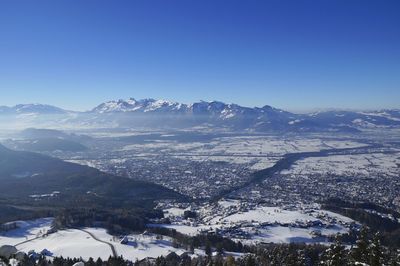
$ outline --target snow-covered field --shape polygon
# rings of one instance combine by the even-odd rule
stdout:
[[[0,232],[0,245],[16,245],[19,243],[39,237],[47,233],[48,230],[50,230],[53,218],[44,218],[35,220],[27,221],[16,221],[17,227],[19,228],[4,232]]]
[[[91,233],[101,240],[112,244],[115,248],[118,256],[122,255],[126,259],[133,261],[139,260],[143,259],[147,257],[151,257],[155,258],[159,256],[165,256],[172,252],[174,252],[179,255],[183,254],[186,250],[178,248],[174,248],[172,245],[172,239],[167,237],[163,237],[161,239],[155,235],[149,234],[139,234],[126,236],[129,240],[127,244],[121,244],[118,238],[115,238],[107,233],[105,229],[97,228],[86,228],[85,230]],[[196,250],[195,253],[198,254],[200,253],[203,254],[200,250]]]
[[[91,257],[95,259],[100,258],[105,260],[113,255],[110,245],[114,246],[117,255],[133,261],[140,260],[147,257],[156,257],[174,252],[180,255],[187,250],[179,248],[174,248],[172,244],[172,239],[167,237],[158,237],[152,234],[133,234],[127,236],[128,244],[121,244],[120,239],[107,233],[105,229],[99,228],[89,228],[60,230],[54,233],[46,234],[50,227],[53,218],[47,218],[30,221],[18,221],[19,228],[8,231],[0,235],[0,246],[5,245],[15,245],[18,250],[27,253],[32,250],[39,253],[46,249],[50,259],[57,256],[83,258],[85,261]],[[200,250],[195,250],[195,255],[204,255],[204,251]],[[90,235],[95,235],[95,239]]]
[[[259,229],[255,229],[251,227],[246,228],[242,228],[244,232],[246,232],[252,235],[252,238],[248,240],[241,240],[245,243],[253,243],[257,242],[272,243],[327,243],[327,239],[319,235],[334,235],[338,233],[344,233],[348,232],[342,227],[335,226],[329,229],[323,229],[316,227],[302,228],[278,226],[270,226],[268,227]]]
[[[112,254],[109,246],[94,239],[87,233],[76,229],[69,229],[67,230],[61,230],[42,238],[37,239],[17,246],[18,250],[23,251],[26,253],[32,250],[38,253],[45,249],[46,249],[55,257],[59,256],[75,258],[82,257],[85,261],[91,257],[96,259],[99,257],[106,260]]]
[[[325,243],[328,236],[348,232],[350,225],[355,222],[351,219],[338,214],[316,208],[306,208],[302,209],[261,206],[248,208],[237,200],[220,200],[216,206],[205,206],[198,211],[201,216],[200,220],[195,221],[188,221],[181,218],[172,220],[172,224],[154,224],[148,225],[174,229],[181,233],[194,236],[202,232],[217,231],[223,235],[233,239],[248,243],[261,242],[286,243],[297,242],[314,243],[312,242]],[[178,216],[183,210],[179,211],[179,208],[170,208]]]
[[[281,171],[281,174],[289,175],[314,174],[319,174],[323,175],[330,174],[340,176],[355,176],[355,175],[367,177],[378,177],[383,176],[398,177],[399,173],[400,159],[400,153],[392,154],[374,153],[376,154],[348,155],[338,155],[323,157],[306,158],[297,162],[288,170]]]
[[[156,149],[162,151],[179,153],[188,152],[192,154],[207,155],[249,155],[281,155],[294,152],[319,151],[323,149],[336,148],[353,148],[366,146],[366,144],[348,140],[325,140],[317,138],[310,138],[292,137],[287,139],[283,138],[279,138],[272,136],[241,136],[237,137],[226,137],[215,139],[205,143],[201,142],[183,143],[171,141],[160,140],[142,144],[133,144],[124,146],[121,151],[140,150],[152,151]]]
[[[164,153],[169,156],[196,161],[221,161],[239,164],[248,164],[251,170],[258,170],[270,167],[285,154],[288,153],[314,151],[319,151],[324,149],[343,148],[353,148],[366,146],[366,144],[350,140],[326,140],[322,138],[306,138],[295,136],[288,138],[283,138],[275,136],[238,136],[236,137],[223,137],[214,139],[208,142],[200,142],[182,143],[177,141],[163,140],[154,140],[147,143],[135,144],[131,144],[121,147],[116,148],[115,152],[142,154],[149,157]]]
[[[276,207],[260,207],[250,211],[236,213],[223,218],[215,218],[210,222],[215,223],[222,223],[226,224],[242,222],[272,223],[278,222],[279,223],[294,223],[297,221],[303,222],[316,220],[316,218],[310,215],[296,211],[292,211],[284,210],[280,208]]]

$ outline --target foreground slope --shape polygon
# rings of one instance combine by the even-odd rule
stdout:
[[[161,186],[141,181],[137,181],[104,173],[96,169],[71,163],[65,162],[61,160],[30,152],[12,151],[0,145],[0,195],[4,198],[18,198],[22,199],[54,196],[67,198],[80,197],[88,195],[94,195],[100,199],[117,199],[125,201],[154,200],[168,198],[176,198],[181,196],[172,191]],[[54,195],[54,191],[59,192]]]

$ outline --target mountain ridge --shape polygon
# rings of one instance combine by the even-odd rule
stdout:
[[[268,105],[261,107],[245,107],[237,104],[218,101],[201,101],[188,104],[165,100],[148,98],[137,100],[133,97],[126,100],[121,99],[104,102],[86,112],[77,112],[64,110],[55,106],[36,104],[17,105],[13,107],[0,107],[0,115],[16,115],[33,114],[37,116],[46,115],[57,115],[63,117],[63,123],[72,123],[88,125],[97,125],[126,128],[136,127],[163,128],[167,127],[174,128],[207,127],[261,132],[268,131],[294,131],[298,132],[315,131],[334,131],[355,132],[362,128],[385,127],[400,127],[400,109],[386,109],[371,111],[332,110],[298,114],[275,108]]]
[[[270,105],[258,106],[250,107],[241,105],[234,103],[227,103],[216,100],[208,101],[202,100],[190,103],[180,103],[176,101],[172,101],[163,99],[146,98],[137,100],[131,97],[132,98],[124,99],[112,100],[104,102],[87,111],[79,111],[63,109],[54,105],[37,103],[17,104],[13,106],[0,105],[0,115],[7,111],[15,111],[19,113],[28,113],[30,112],[41,113],[40,111],[51,113],[50,111],[64,113],[70,112],[73,113],[81,113],[100,112],[102,106],[107,106],[107,104],[115,103],[132,104],[133,101],[137,103],[149,103],[166,104],[191,108],[195,105],[204,104],[221,104],[229,106],[236,106],[241,108],[254,109],[268,109],[268,108],[290,113],[297,115],[310,115],[318,113],[335,112],[353,112],[357,113],[370,112],[382,112],[389,111],[400,112],[400,108],[375,108],[360,109],[338,108],[320,108],[317,110],[299,112],[291,111],[287,111],[283,109],[273,107]],[[103,110],[103,113],[107,111],[110,112],[120,112],[135,111],[138,109],[130,110],[125,110],[111,109],[110,105],[108,110]]]

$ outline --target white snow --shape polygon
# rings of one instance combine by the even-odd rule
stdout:
[[[304,206],[304,209],[294,208],[286,209],[282,207],[276,207],[262,206],[251,208],[246,207],[246,203],[231,199],[223,199],[216,204],[206,205],[199,209],[198,213],[201,219],[195,223],[186,220],[178,219],[173,220],[171,224],[154,224],[148,225],[154,227],[162,227],[176,230],[181,233],[193,236],[203,232],[214,232],[222,230],[224,235],[232,239],[250,243],[263,242],[287,243],[294,242],[301,242],[310,243],[314,242],[323,243],[327,241],[326,236],[347,232],[350,225],[355,222],[351,219],[329,211],[321,210],[317,206],[311,207]]]
[[[126,259],[133,261],[140,260],[149,257],[156,257],[174,252],[180,255],[187,250],[179,248],[174,248],[172,244],[172,239],[168,237],[158,237],[152,234],[134,234],[126,236],[128,240],[128,244],[121,244],[120,239],[109,234],[102,228],[83,228],[83,230],[75,229],[60,230],[56,232],[47,235],[46,233],[50,228],[53,218],[45,218],[31,221],[18,221],[19,228],[14,230],[7,231],[0,235],[0,246],[5,245],[16,245],[17,249],[26,253],[32,250],[39,253],[46,248],[52,255],[48,258],[59,256],[75,258],[80,258],[87,260],[91,257],[95,259],[100,258],[106,260],[112,255],[112,251],[108,243],[114,246],[118,256],[122,255]],[[205,254],[200,250],[195,250],[195,254]],[[98,241],[92,237],[89,233],[93,234],[96,238],[107,243]]]
[[[168,217],[171,216],[183,216],[186,209],[176,208],[168,208],[170,209],[165,209],[164,212],[164,216]]]
[[[352,177],[356,175],[366,177],[372,177],[376,178],[384,176],[398,177],[398,168],[400,164],[400,153],[392,154],[374,153],[376,154],[345,155],[336,155],[325,157],[313,157],[297,161],[289,170],[285,170],[280,173],[290,175],[301,175],[304,173],[308,175],[317,174],[327,174],[327,173],[338,176],[348,176]]]
[[[250,221],[262,223],[276,223],[274,222],[283,223],[294,223],[298,221],[306,222],[307,221],[313,221],[317,220],[317,219],[307,214],[304,214],[298,211],[292,211],[282,210],[281,208],[273,207],[261,207],[254,210],[250,210],[246,212],[238,213],[228,216],[218,221],[218,222],[227,223],[246,222]],[[213,220],[213,222],[217,222],[217,220]]]
[[[107,233],[105,229],[97,228],[87,228],[85,229],[93,234],[99,239],[107,242],[112,244],[116,249],[118,255],[122,255],[126,259],[133,261],[140,260],[149,257],[155,258],[159,256],[165,256],[172,252],[174,252],[179,255],[183,254],[186,250],[179,248],[174,248],[172,245],[172,239],[168,237],[162,237],[162,239],[157,239],[157,235],[147,234],[134,234],[126,236],[129,240],[127,244],[123,244],[119,243],[119,239],[113,237]]]
[[[53,218],[44,218],[35,220],[27,221],[16,221],[17,227],[19,228],[4,232],[0,232],[0,245],[17,245],[17,244],[27,240],[33,239],[42,235],[46,234],[48,230],[50,230]]]
[[[40,252],[44,249],[49,250],[53,255],[51,256],[59,256],[75,258],[82,257],[85,261],[91,257],[96,259],[98,258],[107,259],[112,254],[109,246],[94,239],[87,233],[76,229],[69,229],[67,230],[61,230],[42,238],[37,239],[17,246],[18,250],[23,251],[27,253],[31,250],[35,250],[36,252]]]

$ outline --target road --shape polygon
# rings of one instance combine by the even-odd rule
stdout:
[[[116,250],[113,244],[110,243],[102,240],[98,239],[95,235],[88,231],[83,229],[80,229],[76,228],[76,230],[79,230],[86,233],[92,237],[93,239],[97,241],[105,244],[109,246],[111,250],[114,257],[118,257]],[[30,239],[24,241],[16,244],[14,246],[16,247],[23,244],[33,241],[42,237],[43,236],[40,236]]]
[[[114,257],[118,257],[116,250],[113,244],[110,243],[102,240],[98,239],[95,235],[88,231],[83,229],[76,229],[82,231],[90,235],[93,239],[97,241],[108,245],[111,249],[113,256]]]
[[[16,244],[13,246],[16,247],[23,244],[33,241],[42,237],[43,236],[38,236],[40,237],[37,237],[30,239],[24,241]]]

